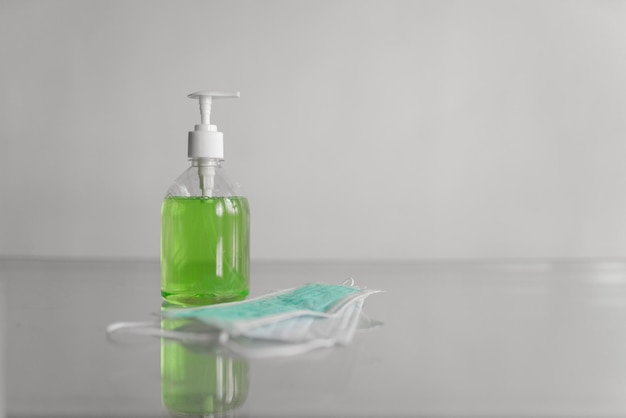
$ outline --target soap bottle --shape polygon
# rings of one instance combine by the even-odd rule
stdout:
[[[162,204],[161,255],[161,294],[166,301],[181,305],[204,305],[245,299],[249,292],[249,268],[250,214],[248,201],[228,179],[222,167],[224,158],[223,145],[223,135],[210,121],[211,107],[215,99],[239,97],[239,92],[232,93],[209,91],[200,91],[187,96],[200,102],[201,123],[188,135],[188,156],[192,165],[177,178],[167,192]]]

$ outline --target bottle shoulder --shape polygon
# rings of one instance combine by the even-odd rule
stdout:
[[[168,189],[166,193],[166,197],[199,197],[206,196],[206,179],[203,183],[203,173],[199,173],[199,167],[193,166],[187,169],[179,176],[174,181]],[[223,167],[216,167],[214,171],[211,175],[211,197],[244,197],[243,191],[240,184],[232,181]],[[203,194],[203,185],[205,186]]]

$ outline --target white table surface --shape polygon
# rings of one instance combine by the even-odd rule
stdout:
[[[241,360],[246,372],[237,377],[242,405],[222,416],[254,417],[626,417],[626,260],[550,261],[551,260],[497,262],[352,263],[348,262],[252,263],[252,295],[315,281],[338,283],[350,275],[361,285],[387,291],[368,297],[364,312],[384,325],[357,334],[351,346],[317,351],[293,358]],[[151,417],[170,416],[162,401],[162,385],[179,383],[164,382],[161,369],[162,341],[153,337],[138,337],[122,344],[107,340],[105,327],[112,322],[153,320],[161,308],[159,266],[157,261],[49,261],[0,259],[0,352],[5,355],[0,367],[4,380],[4,412],[5,417]],[[223,365],[230,362],[188,347],[197,362]]]

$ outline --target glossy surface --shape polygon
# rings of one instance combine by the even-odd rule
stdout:
[[[218,414],[234,410],[242,405],[246,401],[249,387],[249,362],[243,359],[228,357],[218,354],[210,353],[205,346],[184,344],[164,339],[161,342],[161,384],[162,402],[165,408],[173,414],[183,416],[192,416]],[[165,329],[179,329],[185,327],[185,321],[164,319],[161,326]]]
[[[469,263],[455,262],[407,263],[252,263],[252,295],[314,281],[340,282],[352,275],[358,284],[387,291],[367,298],[365,312],[373,319],[384,322],[381,327],[358,333],[350,346],[290,358],[236,362],[192,346],[165,346],[154,337],[130,337],[122,342],[106,340],[105,327],[112,322],[154,320],[161,307],[159,262],[114,262],[16,261],[0,260],[2,339],[5,412],[8,417],[143,417],[170,416],[168,409],[196,412],[200,409],[229,410],[224,416],[242,417],[469,416],[576,416],[612,417],[626,415],[626,261]]]

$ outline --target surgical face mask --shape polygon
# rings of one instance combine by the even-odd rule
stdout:
[[[337,285],[314,283],[297,288],[279,291],[244,301],[193,308],[176,308],[163,310],[162,314],[165,320],[175,321],[184,320],[191,321],[178,330],[169,330],[160,335],[164,337],[197,342],[207,342],[224,347],[237,354],[249,357],[267,357],[291,355],[302,353],[317,348],[350,344],[357,328],[372,327],[373,323],[362,312],[364,301],[368,296],[379,291],[347,285]]]
[[[337,345],[347,345],[351,341],[362,318],[362,310],[365,297],[379,291],[346,285],[335,285],[319,283],[313,283],[294,289],[283,290],[245,301],[196,308],[164,310],[163,316],[170,319],[193,319],[219,331],[219,342],[235,352],[250,357],[257,357],[298,354],[316,348]]]

